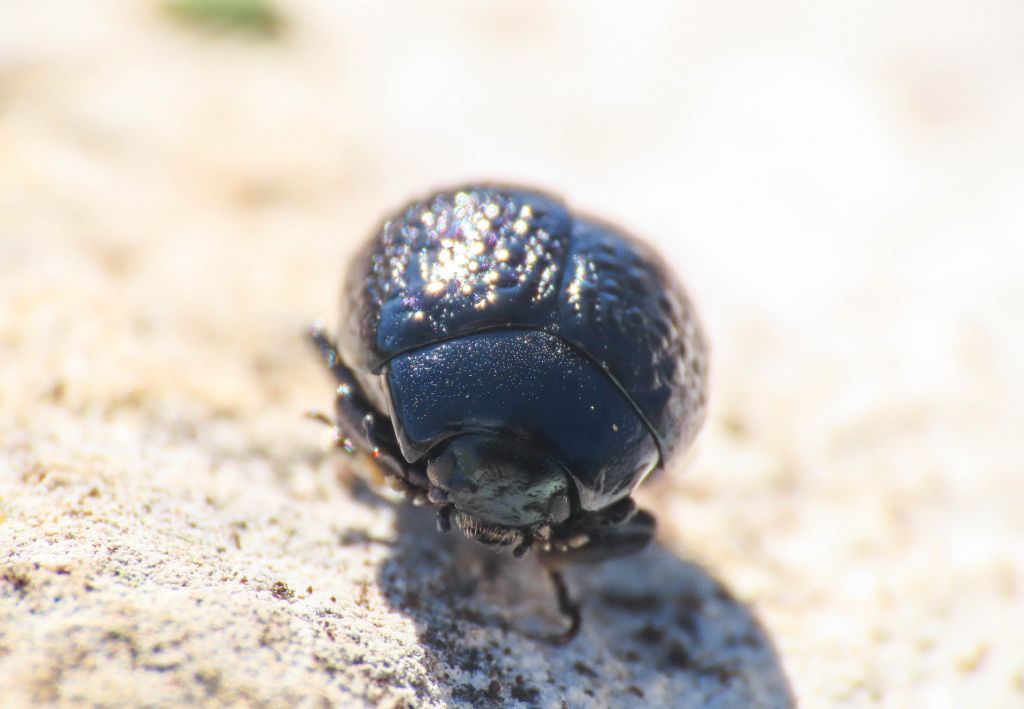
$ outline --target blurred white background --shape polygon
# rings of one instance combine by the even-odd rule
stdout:
[[[447,2],[279,2],[276,30],[210,32],[152,2],[7,0],[0,9],[0,349],[0,399],[24,400],[14,419],[32,417],[25,382],[41,392],[58,375],[71,400],[84,407],[140,391],[162,406],[201,397],[212,407],[274,407],[290,415],[324,388],[294,333],[312,316],[334,317],[344,257],[390,209],[433,188],[481,178],[545,188],[658,244],[682,273],[706,320],[714,348],[712,420],[687,475],[659,484],[664,533],[716,571],[764,617],[799,697],[809,706],[845,701],[902,706],[1009,706],[1024,694],[1022,435],[1024,418],[1024,4],[1010,0],[862,2]],[[256,389],[236,370],[240,349],[267,354],[274,364]]]

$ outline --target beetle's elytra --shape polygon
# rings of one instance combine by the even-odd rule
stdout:
[[[446,530],[452,521],[469,536],[488,544],[513,546],[517,557],[536,545],[550,569],[572,561],[594,561],[636,552],[651,539],[654,517],[634,506],[630,494],[646,475],[689,446],[703,421],[706,397],[705,342],[693,308],[671,272],[651,249],[607,225],[570,213],[558,199],[533,191],[491,185],[441,192],[411,204],[387,221],[352,262],[344,292],[337,348],[319,328],[312,336],[338,382],[336,437],[342,447],[372,455],[412,500],[437,505],[439,529]],[[563,607],[573,614],[560,577],[555,577]]]

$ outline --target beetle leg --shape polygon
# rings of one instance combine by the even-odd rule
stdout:
[[[322,322],[316,321],[309,326],[308,335],[311,342],[318,350],[327,367],[341,384],[345,384],[362,393],[362,391],[348,367],[343,363],[335,345],[328,335]]]
[[[513,550],[513,556],[516,558],[520,558],[530,551],[532,547],[534,539],[532,535],[520,535],[520,542]]]
[[[351,394],[342,394],[339,387],[337,402],[339,425],[345,427],[343,421],[347,421],[352,429],[359,431],[357,446],[362,448],[366,452],[389,473],[407,482],[409,477],[406,472],[408,466],[398,452],[397,445],[394,441],[393,431],[388,431],[381,416],[367,409],[369,405]]]
[[[631,499],[627,498],[607,509],[596,513],[583,515],[569,525],[546,532],[550,539],[539,535],[542,542],[540,556],[540,561],[547,569],[556,593],[560,611],[569,621],[569,628],[564,634],[551,638],[552,642],[567,643],[578,633],[581,621],[580,606],[570,595],[560,570],[569,563],[592,563],[631,554],[640,550],[652,539],[655,527],[654,517],[648,512],[638,509]]]
[[[351,453],[354,449],[350,440],[345,437],[333,419],[323,412],[316,409],[312,409],[305,412],[305,417],[310,420],[315,421],[328,427],[330,432],[330,438],[329,443],[325,444],[325,447],[341,448]]]
[[[439,509],[437,515],[437,526],[438,532],[443,533],[450,531],[451,527],[450,517],[454,507],[450,504],[446,504]]]
[[[419,499],[421,490],[425,486],[426,478],[402,459],[391,423],[374,409],[352,372],[343,362],[335,346],[320,323],[314,323],[309,329],[309,336],[327,366],[339,383],[336,395],[337,420],[335,425],[339,432],[338,445],[351,452],[358,449],[368,455],[383,468],[384,472],[402,482],[402,488],[412,499]]]
[[[590,515],[585,515],[572,524],[556,530],[551,540],[543,545],[541,561],[549,567],[558,568],[570,563],[592,563],[635,553],[647,545],[653,536],[655,528],[655,519],[650,513],[636,508],[632,501],[622,501],[611,509]]]
[[[560,611],[569,621],[569,628],[563,633],[552,637],[552,641],[559,644],[565,644],[572,640],[577,634],[580,628],[581,622],[580,605],[571,597],[561,571],[548,568],[548,573],[555,590]]]
[[[326,414],[324,412],[317,409],[311,409],[305,413],[306,418],[325,425],[334,429],[336,423]]]

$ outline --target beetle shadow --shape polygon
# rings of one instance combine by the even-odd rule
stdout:
[[[583,603],[580,635],[564,646],[545,639],[565,628],[546,571],[531,557],[519,560],[469,540],[458,533],[437,534],[432,511],[402,506],[395,509],[397,532],[390,556],[379,569],[379,586],[388,603],[414,621],[420,645],[448,689],[452,706],[506,706],[511,698],[530,705],[701,706],[712,701],[721,706],[794,707],[795,701],[774,645],[756,616],[700,565],[683,559],[657,542],[638,554],[592,566],[569,567],[565,575],[572,594]]]

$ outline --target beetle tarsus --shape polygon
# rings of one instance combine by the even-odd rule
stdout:
[[[451,527],[451,521],[450,519],[452,511],[452,505],[445,505],[438,510],[437,517],[437,528],[440,533],[444,533],[450,531]]]
[[[581,618],[580,605],[571,597],[561,571],[548,568],[548,574],[555,589],[560,612],[569,620],[569,628],[562,633],[551,638],[554,643],[565,644],[569,642],[578,634],[581,624]]]
[[[335,345],[330,339],[322,322],[318,320],[312,323],[309,328],[308,333],[309,338],[319,351],[325,363],[332,371],[339,365],[340,361]]]
[[[304,413],[305,418],[320,423],[329,427],[334,427],[334,421],[325,413],[317,409],[310,409]]]
[[[521,541],[513,550],[513,556],[516,558],[521,558],[531,550],[533,542],[533,537],[529,536],[521,535]]]

